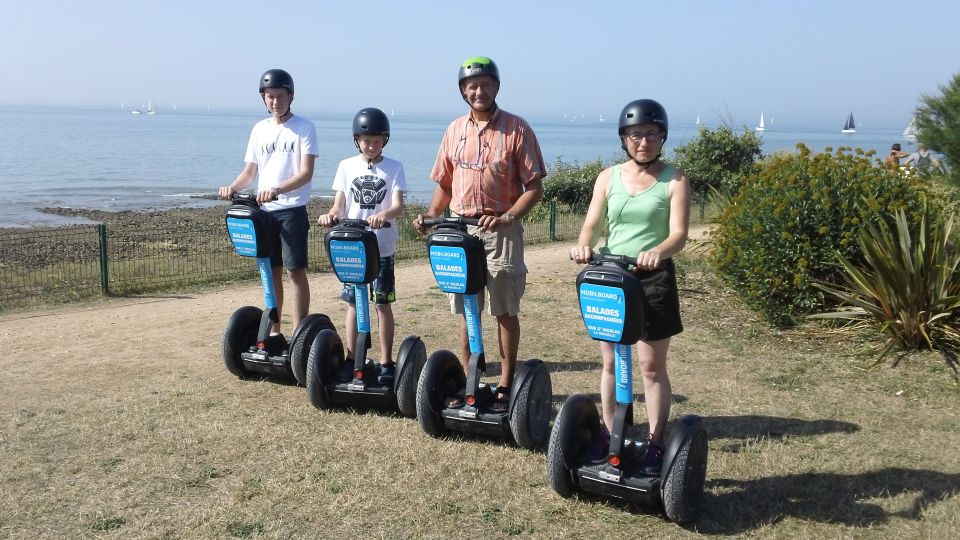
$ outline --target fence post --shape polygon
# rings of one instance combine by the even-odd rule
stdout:
[[[549,203],[549,238],[551,242],[556,241],[556,220],[557,216],[556,201],[552,199]]]
[[[99,249],[100,279],[101,291],[103,295],[108,296],[110,295],[109,284],[109,278],[106,228],[105,224],[98,224],[97,226]]]

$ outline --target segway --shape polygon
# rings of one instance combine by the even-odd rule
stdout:
[[[229,319],[222,341],[222,357],[228,371],[239,378],[250,378],[258,375],[290,380],[302,385],[305,380],[306,364],[309,348],[315,336],[324,329],[334,329],[331,319],[323,314],[310,314],[298,324],[289,342],[280,334],[271,336],[270,331],[274,323],[279,321],[269,255],[274,252],[274,220],[257,204],[255,194],[242,191],[234,197],[225,217],[228,234],[237,255],[256,258],[266,306],[266,310],[253,306],[245,306],[236,310]]]
[[[325,235],[325,246],[334,271],[342,283],[353,284],[358,332],[353,363],[345,359],[343,344],[335,329],[323,329],[316,335],[310,348],[307,361],[306,382],[308,397],[317,409],[327,409],[337,405],[345,405],[384,408],[396,408],[404,416],[411,417],[415,416],[416,382],[426,361],[425,345],[419,336],[409,336],[403,340],[398,350],[395,362],[395,374],[392,381],[380,382],[375,362],[367,360],[367,351],[371,346],[371,337],[369,309],[369,287],[379,273],[380,253],[375,233],[367,229],[369,225],[365,220],[339,219],[336,227]]]
[[[491,408],[497,393],[497,386],[480,382],[486,368],[477,295],[483,293],[487,276],[485,248],[481,240],[467,232],[467,225],[478,225],[478,219],[451,217],[423,219],[424,225],[437,227],[427,238],[428,255],[434,276],[441,291],[462,295],[469,342],[470,355],[466,375],[457,356],[448,350],[435,351],[428,359],[419,379],[416,397],[417,418],[423,430],[431,436],[439,437],[449,430],[511,439],[520,447],[530,449],[541,447],[547,440],[552,409],[552,388],[548,370],[540,359],[532,359],[518,363],[509,395],[509,405],[504,413]],[[464,392],[461,402],[459,392],[462,388]]]
[[[592,461],[587,451],[601,433],[601,417],[594,401],[583,394],[572,395],[563,404],[554,423],[549,442],[547,467],[550,485],[560,496],[569,497],[582,491],[649,506],[662,504],[667,517],[674,522],[685,523],[696,519],[702,499],[707,463],[707,433],[700,418],[694,415],[684,415],[671,429],[665,446],[662,470],[658,475],[643,474],[641,468],[647,442],[629,441],[625,438],[626,425],[630,421],[633,396],[631,346],[644,336],[643,288],[639,276],[627,269],[637,261],[626,257],[595,254],[593,260],[576,278],[582,319],[591,338],[613,343],[615,353],[616,409],[608,456]]]

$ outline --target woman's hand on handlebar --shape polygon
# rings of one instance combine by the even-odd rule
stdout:
[[[592,247],[588,245],[577,245],[570,248],[570,258],[576,262],[576,263],[583,264],[590,262],[593,257]]]
[[[642,270],[653,270],[659,267],[661,262],[661,257],[659,252],[653,251],[641,251],[636,258],[636,268]]]
[[[218,198],[225,200],[232,200],[236,192],[235,192],[231,186],[221,186],[218,190]]]
[[[280,193],[277,188],[272,188],[266,190],[258,191],[256,195],[256,199],[258,204],[263,204],[277,200]]]

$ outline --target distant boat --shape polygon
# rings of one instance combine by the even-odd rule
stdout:
[[[912,118],[910,122],[902,134],[906,139],[912,142],[916,142],[918,131],[916,125],[915,118]]]
[[[843,133],[857,133],[856,125],[851,111],[841,131]]]
[[[757,131],[761,131],[761,132],[766,130],[764,122],[764,116],[762,112],[759,123],[759,125],[754,129]]]
[[[155,110],[152,106],[152,102],[148,101],[147,109],[146,110],[146,114],[150,115],[154,115],[157,114],[157,110]]]
[[[701,125],[701,122],[699,114],[696,119],[696,124],[697,126]]]
[[[135,115],[139,115],[143,113],[142,112],[139,108],[135,108],[131,110],[131,114]]]
[[[604,122],[605,120],[603,115],[601,114],[600,113],[599,120],[600,122]]]

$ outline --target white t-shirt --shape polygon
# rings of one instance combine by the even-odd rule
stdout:
[[[393,193],[397,191],[406,193],[407,189],[403,167],[399,161],[385,157],[378,163],[369,168],[367,159],[359,154],[353,157],[342,160],[339,164],[332,187],[336,191],[344,192],[345,198],[345,207],[346,217],[350,219],[365,219],[392,206]],[[381,228],[374,231],[377,236],[381,257],[394,255],[399,232],[394,218],[389,228]]]
[[[316,130],[314,124],[307,119],[294,115],[278,126],[273,118],[268,118],[256,123],[251,132],[245,155],[244,161],[258,165],[258,191],[271,189],[299,172],[302,155],[318,155]],[[308,182],[295,190],[279,195],[278,200],[264,204],[264,210],[271,211],[307,205],[313,183]]]

